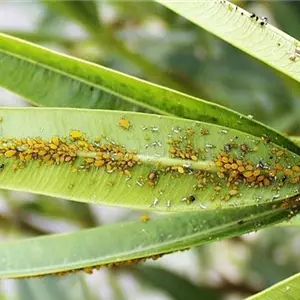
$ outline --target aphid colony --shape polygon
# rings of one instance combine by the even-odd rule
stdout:
[[[65,271],[55,273],[55,275],[59,276],[63,276],[68,275],[82,271],[88,274],[93,274],[93,271],[96,271],[103,267],[110,268],[116,268],[124,266],[132,265],[144,262],[147,260],[151,259],[152,260],[156,260],[160,258],[165,254],[169,254],[168,253],[164,253],[162,254],[158,254],[147,257],[143,257],[139,258],[131,259],[119,262],[114,262],[100,265],[96,265],[94,266],[81,268]],[[41,277],[41,275],[40,275],[36,276],[31,276],[28,278]]]
[[[136,184],[141,187],[146,184],[155,189],[161,177],[171,173],[171,180],[180,176],[192,176],[196,181],[191,194],[187,195],[181,200],[188,204],[196,202],[198,192],[210,187],[214,191],[208,198],[212,201],[217,198],[227,201],[232,197],[240,196],[240,188],[245,185],[249,187],[267,187],[271,185],[278,191],[284,184],[300,184],[300,165],[290,164],[290,153],[272,146],[269,136],[263,136],[261,140],[253,140],[254,148],[244,141],[237,143],[238,137],[229,138],[222,146],[218,145],[222,150],[218,151],[215,145],[203,143],[202,147],[195,147],[194,137],[197,130],[200,134],[199,139],[209,139],[209,130],[205,128],[190,128],[182,129],[177,127],[172,129],[173,134],[168,134],[169,156],[177,163],[165,165],[153,162],[149,171],[137,179]],[[131,169],[142,163],[142,155],[134,151],[127,150],[124,146],[108,140],[104,137],[89,141],[85,135],[79,130],[72,130],[67,138],[55,136],[47,140],[38,137],[34,138],[0,138],[0,156],[13,161],[12,166],[14,170],[22,169],[32,161],[36,161],[41,165],[52,165],[69,164],[74,172],[100,168],[105,169],[107,173],[118,172],[127,176],[127,180],[131,180]],[[259,143],[264,143],[270,158],[267,163],[262,159],[254,163],[248,156],[252,152],[257,151]],[[122,117],[119,122],[120,127],[126,130],[131,128],[130,122]],[[221,134],[223,141],[229,130],[222,130],[217,133]],[[153,134],[157,134],[159,127],[155,126],[151,130]],[[160,201],[156,198],[150,207],[156,206]],[[171,207],[171,200],[167,200],[167,207]]]
[[[70,132],[69,138],[60,138],[55,136],[48,140],[40,138],[24,138],[20,139],[10,138],[6,138],[0,139],[0,156],[14,160],[13,169],[16,170],[24,168],[30,161],[37,161],[41,164],[49,165],[67,163],[73,166],[73,172],[80,170],[86,170],[92,167],[104,167],[109,172],[119,171],[130,176],[130,170],[140,162],[135,152],[126,150],[123,146],[113,143],[106,143],[100,144],[100,138],[90,143],[82,132],[75,130]],[[75,162],[78,158],[82,158],[82,163],[77,167],[75,167]]]

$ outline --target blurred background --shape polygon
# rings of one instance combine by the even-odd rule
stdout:
[[[97,2],[63,1],[6,1],[0,0],[0,31],[22,38],[55,50],[81,58],[218,103],[255,118],[285,133],[300,135],[300,85],[278,73],[159,5],[150,1],[101,1]],[[289,226],[262,230],[258,232],[201,246],[188,251],[173,254],[136,266],[113,269],[103,269],[90,275],[79,273],[71,276],[24,280],[3,280],[0,284],[0,299],[93,299],[98,300],[155,299],[159,300],[184,299],[229,299],[234,300],[243,299],[299,271],[300,234],[297,228]],[[32,236],[71,231],[139,218],[144,212],[83,204],[41,196],[5,191],[1,191],[0,208],[0,242]],[[300,34],[300,1],[232,1],[257,15],[268,17],[269,22],[298,39]],[[4,106],[17,106],[30,105],[18,96],[0,88],[0,104]]]

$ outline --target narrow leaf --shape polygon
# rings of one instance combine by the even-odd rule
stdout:
[[[273,26],[260,16],[249,12],[228,1],[212,1],[208,0],[202,1],[188,1],[190,2],[163,0],[155,0],[201,27],[219,37],[250,55],[258,59],[279,71],[300,82],[300,74],[299,70],[300,62],[300,42],[292,37]]]
[[[267,138],[261,139],[239,131],[211,124],[183,119],[127,112],[67,109],[9,108],[1,108],[0,115],[2,117],[0,147],[0,188],[25,191],[85,202],[155,210],[174,211],[224,208],[234,206],[245,206],[283,199],[299,194],[300,157],[274,144]]]
[[[175,300],[183,300],[187,299],[192,300],[202,300],[211,299],[218,300],[223,298],[221,292],[208,287],[202,286],[198,286],[193,283],[187,279],[174,273],[162,268],[147,265],[145,266],[131,268],[131,269],[138,279],[143,281],[154,287],[161,289],[163,292],[167,293]]]
[[[299,273],[295,275],[278,283],[271,287],[251,297],[247,298],[247,300],[271,300],[275,299],[294,300],[299,299],[300,291],[300,275]]]
[[[282,202],[262,204],[257,206],[209,211],[182,213],[156,218],[147,222],[132,222],[121,224],[117,224],[79,231],[75,233],[45,236],[10,242],[0,244],[0,255],[1,259],[0,270],[0,278],[15,278],[62,272],[81,269],[89,273],[92,271],[92,267],[101,265],[116,266],[140,261],[147,257],[157,258],[163,254],[185,249],[222,238],[237,235],[262,228],[282,221],[297,213],[299,209],[298,199],[294,198]]]
[[[259,137],[266,135],[275,143],[299,154],[300,148],[288,139],[266,126],[249,118],[223,107],[156,85],[147,82],[91,63],[54,52],[10,36],[0,34],[0,85],[21,95],[36,104],[42,106],[99,108],[103,109],[136,110],[139,105],[141,111],[150,111],[163,114],[179,116],[183,118],[192,119],[237,129]]]

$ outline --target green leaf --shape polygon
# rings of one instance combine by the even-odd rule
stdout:
[[[51,300],[55,299],[60,300],[68,300],[85,299],[89,300],[93,299],[86,287],[84,279],[82,276],[76,275],[65,277],[64,278],[52,276],[48,276],[43,278],[35,278],[19,280],[16,281],[18,294],[18,300],[37,300],[41,299],[41,297],[45,300]]]
[[[67,16],[72,19],[73,19],[86,27],[90,30],[95,31],[93,30],[98,30],[100,26],[98,14],[98,4],[94,1],[77,1],[75,2],[71,1],[52,1],[44,3],[49,7],[55,11],[56,13],[60,13]]]
[[[0,142],[0,188],[18,190],[58,197],[78,201],[135,208],[167,211],[198,210],[202,208],[213,209],[223,207],[252,205],[286,198],[299,194],[299,157],[267,140],[260,139],[243,132],[211,124],[183,119],[146,114],[111,111],[42,108],[0,108],[2,138]]]
[[[198,286],[194,284],[190,281],[185,278],[167,270],[159,267],[144,265],[145,266],[135,267],[130,269],[137,277],[137,279],[141,280],[155,287],[160,289],[164,292],[169,294],[174,300],[183,300],[187,299],[192,300],[202,300],[211,299],[218,300],[223,298],[220,291],[216,291],[211,288],[203,286]]]
[[[136,65],[139,69],[143,71],[146,76],[162,82],[167,85],[176,89],[183,91],[187,90],[181,82],[170,77],[170,76],[166,70],[162,70],[160,66],[152,63],[143,57],[140,53],[136,53],[127,47],[125,43],[120,39],[118,37],[112,29],[104,23],[100,25],[97,12],[98,6],[95,1],[75,1],[77,2],[67,1],[63,2],[57,1],[53,2],[44,2],[45,5],[73,21],[80,24],[85,29],[96,39],[100,49],[105,48],[108,52],[115,51],[126,60]]]
[[[132,262],[148,257],[155,259],[162,254],[190,248],[190,247],[255,230],[280,222],[297,213],[299,208],[298,200],[294,198],[287,201],[257,205],[250,207],[224,209],[213,211],[208,210],[199,212],[180,213],[152,219],[147,222],[131,222],[104,226],[96,228],[83,230],[69,234],[51,235],[4,243],[0,243],[0,255],[1,259],[0,270],[0,278],[15,278],[54,273],[85,268],[86,272],[91,273],[91,267],[103,265],[114,266]]]
[[[266,24],[259,16],[257,18],[250,13],[226,0],[222,1],[203,1],[191,2],[160,0],[155,0],[159,3],[165,6],[199,26],[210,32],[250,55],[258,59],[281,72],[300,82],[300,74],[299,70],[300,60],[299,56],[300,48],[300,42],[270,24]]]
[[[260,137],[264,134],[279,145],[300,154],[300,148],[285,137],[256,121],[225,108],[151,83],[87,62],[54,52],[24,41],[5,35],[0,33],[0,85],[19,94],[40,106],[75,107],[127,110],[136,110],[138,105],[141,111],[150,111],[163,114],[179,116],[183,118],[193,119],[228,127],[243,131],[256,136]]]
[[[275,299],[294,300],[299,299],[300,289],[300,275],[299,273],[295,275],[284,280],[265,290],[251,297],[248,297],[247,300],[271,300]]]
[[[58,279],[54,277],[48,277],[40,279],[35,279],[21,280],[17,281],[18,293],[18,300],[38,300],[41,296],[46,300],[56,299],[59,300],[65,300],[70,299],[60,285]]]

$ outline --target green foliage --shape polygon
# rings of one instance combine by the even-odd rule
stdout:
[[[258,229],[286,220],[290,217],[290,213],[281,202],[276,203],[256,205],[245,208],[240,208],[183,213],[155,218],[146,222],[140,221],[109,225],[78,231],[74,233],[57,235],[51,235],[4,243],[0,247],[2,262],[0,273],[0,278],[15,278],[41,275],[46,274],[67,272],[71,270],[83,270],[89,273],[93,267],[108,266],[118,266],[147,258],[157,259],[162,254],[171,253],[175,251],[187,249],[193,246],[218,240],[224,237],[228,237]]]
[[[251,300],[255,300],[282,299],[290,300],[297,299],[299,296],[300,291],[299,286],[300,281],[299,274],[297,274],[285,280],[284,280],[268,289],[258,294],[248,298],[246,299]]]
[[[79,229],[75,232],[22,239],[0,244],[0,278],[19,278],[84,270],[90,274],[93,267],[117,266],[159,289],[166,291],[173,299],[222,299],[233,291],[245,297],[296,272],[296,265],[272,268],[272,259],[283,258],[276,251],[267,257],[265,244],[276,249],[275,235],[265,233],[261,249],[242,239],[239,235],[273,225],[290,225],[283,228],[274,227],[273,231],[287,233],[299,224],[298,217],[287,223],[299,210],[299,111],[299,41],[265,22],[261,14],[252,15],[245,10],[249,4],[242,2],[242,9],[226,1],[178,2],[160,1],[140,4],[124,3],[102,3],[94,1],[57,1],[32,4],[42,12],[36,31],[6,30],[6,34],[0,34],[0,85],[27,99],[28,104],[55,108],[1,108],[0,187],[11,214],[0,214],[2,232],[8,237],[47,234],[52,230],[34,222],[35,217],[53,221],[63,220]],[[163,269],[143,265],[137,268],[127,268],[122,265],[205,244],[213,245],[227,237],[234,237],[230,251],[234,253],[239,241],[252,255],[248,262],[244,259],[245,277],[258,272],[265,280],[256,287],[235,285],[233,277],[216,288],[209,280],[196,284]],[[81,275],[69,276],[64,280],[57,276],[17,281],[18,299],[56,298],[61,299],[75,298],[96,299]],[[261,7],[252,5],[259,10],[267,9],[281,28],[297,36],[296,26],[300,10],[297,4],[263,3]],[[106,225],[94,211],[99,204],[148,210],[143,217],[130,212],[120,224]],[[297,275],[249,299],[296,298],[297,294]],[[283,77],[215,38],[211,33],[287,76]],[[115,298],[127,298],[118,281],[117,270],[111,277]],[[84,31],[84,37],[73,38],[64,29],[77,23]],[[24,191],[39,194],[35,200],[25,201],[7,190]],[[66,55],[17,39],[13,35],[64,51]],[[210,266],[205,252],[208,246],[203,245],[196,254],[203,259],[202,268]],[[251,168],[235,174],[237,160]],[[83,204],[48,197],[52,196],[87,203]],[[80,292],[75,295],[71,291],[78,282]],[[296,136],[290,139],[278,131],[292,133]],[[109,8],[114,12],[110,20],[105,17]],[[161,217],[152,214],[156,211],[165,211]],[[233,159],[228,163],[222,161],[223,157]],[[254,120],[251,114],[269,126]],[[193,22],[189,23],[171,10]],[[154,84],[138,78],[150,79]],[[140,37],[139,30],[147,33]],[[215,103],[199,99],[210,99]]]
[[[278,70],[286,74],[299,82],[300,76],[298,71],[299,63],[296,59],[297,54],[297,50],[300,45],[299,41],[270,25],[266,26],[265,22],[261,17],[251,16],[252,14],[227,1],[205,1],[188,3],[175,1],[159,0],[155,0],[173,10],[191,21],[228,42],[240,49]],[[258,41],[255,43],[252,41]]]

